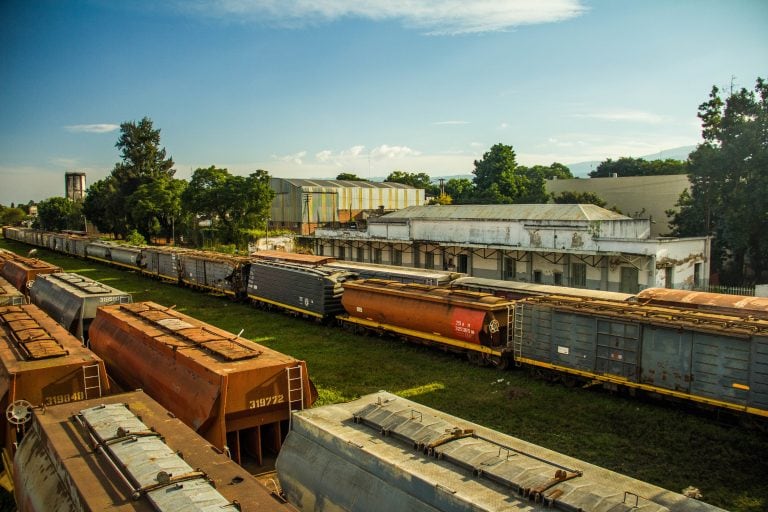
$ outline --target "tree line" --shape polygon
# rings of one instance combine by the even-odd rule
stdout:
[[[759,77],[754,88],[732,91],[726,97],[714,86],[707,101],[699,106],[703,140],[684,162],[673,160],[648,161],[632,158],[606,159],[589,177],[688,174],[692,187],[684,191],[670,215],[673,237],[713,236],[711,268],[720,274],[722,283],[738,285],[768,280],[768,153],[768,84]],[[266,223],[274,193],[269,186],[269,173],[259,169],[247,176],[230,175],[229,170],[212,166],[195,170],[190,181],[175,178],[174,162],[160,145],[160,130],[154,128],[151,120],[145,117],[141,121],[121,123],[117,146],[121,158],[108,177],[90,186],[83,204],[56,197],[38,203],[37,226],[49,230],[82,229],[85,217],[104,233],[110,233],[119,238],[144,239],[163,237],[169,240],[177,233],[185,233],[199,243],[207,236],[214,237],[220,243],[241,245],[249,235]],[[385,180],[425,189],[435,204],[495,204],[559,202],[564,203],[592,203],[604,207],[607,203],[595,194],[566,192],[552,198],[545,190],[545,180],[574,178],[567,166],[557,163],[527,167],[518,164],[513,146],[500,143],[492,146],[474,165],[473,178],[452,178],[438,184],[425,172],[393,171]],[[17,224],[28,216],[30,204],[0,208],[0,223]],[[350,171],[337,175],[338,180],[364,180]]]

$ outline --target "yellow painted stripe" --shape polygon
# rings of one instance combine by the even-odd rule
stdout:
[[[628,387],[652,392],[714,406],[754,414],[759,416],[768,417],[768,410],[759,409],[747,406],[722,401],[688,393],[671,390],[641,383],[631,382],[622,377],[606,374],[600,374],[564,367],[550,363],[546,363],[526,358],[517,359],[524,364],[551,369],[560,372],[582,376],[603,382],[608,382]]]
[[[340,317],[341,320],[373,328],[377,328],[396,333],[414,337],[414,338],[427,340],[460,348],[467,350],[484,353],[501,357],[503,353],[482,345],[468,343],[438,335],[409,329],[381,323],[366,319],[348,316]]]
[[[254,296],[249,294],[248,297],[254,300],[274,305],[279,307],[311,316],[322,319],[322,315],[315,312],[292,306],[260,297]]]
[[[733,383],[732,386],[733,388],[742,390],[749,391],[750,389],[751,388],[747,385],[738,383]]]

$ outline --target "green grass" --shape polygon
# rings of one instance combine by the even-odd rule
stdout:
[[[768,434],[763,430],[701,414],[681,405],[644,400],[594,389],[571,388],[534,379],[524,370],[502,372],[472,366],[458,356],[386,338],[356,335],[339,328],[258,309],[253,306],[147,279],[136,273],[39,250],[40,258],[132,293],[135,301],[153,300],[235,333],[244,328],[243,336],[307,361],[310,374],[319,391],[319,405],[349,400],[379,390],[386,390],[437,409],[572,456],[678,492],[691,485],[700,488],[706,502],[734,511],[754,512],[768,510]],[[24,254],[30,247],[2,240],[0,246]]]

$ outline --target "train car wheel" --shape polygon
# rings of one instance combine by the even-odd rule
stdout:
[[[471,364],[482,367],[489,365],[487,360],[482,353],[471,350],[467,352],[467,358]]]
[[[510,360],[508,357],[500,356],[490,356],[490,362],[496,369],[500,370],[504,370],[508,369],[510,364]]]

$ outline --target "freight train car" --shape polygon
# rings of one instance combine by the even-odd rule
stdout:
[[[719,508],[492,430],[385,392],[379,392],[345,404],[329,405],[296,413],[288,436],[276,464],[277,474],[288,499],[304,512],[322,511],[369,512],[409,511],[414,512],[543,512],[549,510],[569,511],[724,512]],[[319,476],[318,467],[324,468]]]
[[[568,287],[516,281],[498,280],[473,277],[460,277],[449,284],[453,288],[489,293],[512,300],[516,300],[532,296],[539,296],[560,295],[618,301],[634,301],[634,295],[617,292]]]
[[[182,283],[191,287],[224,294],[235,297],[240,296],[246,279],[245,275],[248,262],[248,258],[210,252],[189,250],[176,253]]]
[[[592,300],[588,301],[571,297],[533,297],[515,304],[515,330],[512,342],[516,363],[540,370],[551,371],[560,378],[568,376],[603,384],[641,390],[725,409],[768,417],[768,320],[675,308]]]
[[[646,304],[677,307],[724,313],[739,316],[747,316],[768,319],[768,298],[747,296],[731,295],[684,290],[660,288],[647,288],[636,295],[636,301]]]
[[[254,260],[247,267],[247,297],[257,302],[323,320],[330,318],[342,312],[341,298],[344,291],[343,284],[357,277],[356,274],[340,269],[331,268],[324,265],[312,266],[278,261]]]
[[[100,307],[89,331],[91,348],[105,360],[113,378],[128,389],[141,388],[209,441],[220,450],[229,449],[235,462],[243,462],[246,452],[254,457],[258,464],[262,463],[263,446],[268,451],[278,451],[285,433],[284,429],[292,410],[311,406],[317,396],[304,362],[152,302],[133,303]]]
[[[18,256],[10,260],[6,260],[2,268],[2,276],[10,283],[20,291],[27,295],[37,276],[50,273],[61,272],[61,268],[39,259]]]
[[[37,305],[72,334],[76,336],[87,346],[88,328],[95,317],[98,307],[111,304],[123,304],[133,302],[130,294],[103,284],[81,275],[71,273],[61,272],[56,274],[40,275],[30,290],[30,302]]]
[[[25,304],[26,300],[24,295],[7,281],[4,278],[0,277],[0,306],[17,305]]]
[[[368,279],[345,283],[342,303],[347,314],[339,319],[342,323],[356,325],[363,328],[384,331],[424,343],[434,344],[467,353],[468,357],[476,363],[490,363],[504,368],[508,363],[507,334],[513,312],[511,302],[490,294],[459,290],[451,290],[416,284],[404,284],[388,280]]]
[[[144,274],[153,278],[172,283],[180,283],[181,281],[183,272],[180,254],[187,250],[171,247],[149,246],[143,248],[140,265]]]
[[[35,305],[0,306],[0,410],[4,411],[7,421],[0,422],[0,436],[5,461],[10,462],[13,449],[24,433],[23,426],[30,414],[32,405],[48,406],[99,397],[109,392],[109,385],[103,361],[84,346],[73,336]]]
[[[19,512],[42,512],[71,510],[168,512],[185,511],[259,512],[292,511],[297,510],[269,491],[220,451],[212,450],[210,444],[143,392],[137,391],[94,400],[58,405],[34,411],[27,426],[27,432],[14,458],[15,494]]]

